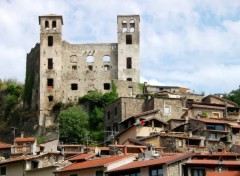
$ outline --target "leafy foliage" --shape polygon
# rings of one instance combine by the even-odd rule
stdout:
[[[103,124],[104,108],[111,102],[118,98],[117,89],[117,87],[113,81],[111,91],[104,94],[98,91],[92,91],[87,94],[84,96],[79,98],[79,102],[82,103],[88,103],[89,107],[89,122],[90,136],[94,142],[95,141],[99,142],[103,141],[103,134],[104,136],[103,129]]]
[[[225,94],[224,97],[225,98],[236,103],[240,106],[240,89],[236,89],[238,90],[234,90],[229,93],[230,94]]]
[[[85,142],[85,139],[88,132],[89,121],[89,117],[87,113],[83,111],[81,107],[79,106],[72,106],[74,107],[69,107],[69,108],[60,112],[59,117],[59,127],[60,133],[62,137],[66,137],[68,140],[69,141],[74,142],[72,141],[83,143]]]

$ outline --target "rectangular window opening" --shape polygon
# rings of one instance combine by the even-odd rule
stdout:
[[[132,58],[131,57],[127,57],[127,64],[126,65],[127,69],[131,69],[132,67]]]
[[[100,171],[96,171],[96,176],[103,176],[103,174],[104,174],[102,170]]]
[[[129,81],[132,81],[132,78],[128,78],[125,80]]]
[[[126,44],[132,44],[132,35],[126,35]]]
[[[71,90],[78,90],[78,84],[74,83],[75,84],[71,84]]]
[[[53,59],[52,58],[48,58],[48,69],[53,69]]]
[[[77,65],[72,65],[72,70],[77,70]]]
[[[53,36],[48,36],[48,46],[53,46]]]
[[[110,90],[110,83],[104,83],[104,90]]]
[[[51,102],[53,101],[53,96],[48,96],[48,101]]]
[[[48,88],[52,89],[54,84],[54,80],[52,78],[48,78],[50,79],[47,79],[47,84]]]
[[[6,167],[0,167],[0,175],[6,175]]]
[[[91,72],[93,70],[93,66],[91,65],[89,65],[88,68]]]

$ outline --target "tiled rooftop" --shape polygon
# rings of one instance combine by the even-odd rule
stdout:
[[[192,160],[187,162],[186,164],[202,165],[219,165],[219,160],[202,160],[192,159]],[[223,160],[221,163],[221,165],[227,165],[236,166],[240,166],[240,161],[232,160]]]
[[[223,171],[221,172],[208,172],[207,171],[206,176],[239,176],[240,175],[240,171]]]
[[[0,149],[9,148],[11,148],[11,144],[7,144],[7,143],[0,142]]]
[[[64,168],[57,172],[61,172],[73,170],[78,170],[90,168],[99,167],[105,166],[120,160],[130,157],[135,156],[133,155],[117,155],[119,156],[114,156],[103,158],[91,160],[83,161],[85,162],[75,163],[70,165]]]
[[[15,140],[13,141],[18,142],[35,142],[35,138],[33,137],[28,137],[24,138],[18,137],[20,138],[15,138]]]
[[[94,153],[92,154],[81,154],[76,156],[69,159],[69,161],[81,161],[88,160],[88,159],[93,157],[97,155],[98,154]]]
[[[115,172],[127,170],[149,166],[159,165],[164,164],[170,164],[180,160],[185,159],[192,156],[192,154],[191,153],[188,153],[184,154],[180,154],[171,156],[167,156],[155,159],[140,161],[135,161],[131,163],[121,166],[117,168],[113,169],[107,172]]]

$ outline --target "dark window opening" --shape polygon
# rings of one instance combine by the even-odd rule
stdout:
[[[78,84],[74,83],[75,84],[71,84],[71,90],[78,90]]]
[[[56,20],[52,21],[52,28],[55,29],[56,29],[56,21],[54,21]]]
[[[96,176],[103,176],[104,174],[102,170],[100,171],[96,171]]]
[[[45,29],[49,29],[49,21],[45,21]]]
[[[48,58],[48,69],[53,69],[53,59],[52,58]]]
[[[199,146],[200,144],[200,140],[189,140],[188,143],[188,145],[194,145]]]
[[[132,78],[127,78],[127,81],[132,81]]]
[[[91,65],[89,65],[88,68],[91,72],[93,70],[93,66]]]
[[[53,36],[48,36],[48,46],[53,46]]]
[[[0,167],[0,175],[6,175],[6,167]]]
[[[126,35],[126,44],[132,44],[132,35]]]
[[[53,96],[48,96],[48,101],[51,102],[53,101]]]
[[[193,168],[195,169],[191,169],[191,175],[194,176],[204,176],[205,174],[205,169],[201,169]]]
[[[110,83],[104,83],[104,90],[110,90]]]
[[[38,166],[39,162],[35,161],[31,161],[31,168],[34,169],[38,168]]]
[[[126,65],[127,69],[131,69],[132,67],[132,58],[131,57],[127,57],[127,64]]]
[[[150,176],[163,176],[163,170],[162,166],[158,166],[160,167],[156,167],[150,168]]]
[[[207,124],[206,127],[207,130],[213,130],[224,131],[225,129],[224,125],[219,125],[211,124]]]
[[[72,65],[72,70],[77,70],[77,65]]]
[[[55,81],[51,78],[47,79],[47,86],[51,88],[53,88],[54,82]]]

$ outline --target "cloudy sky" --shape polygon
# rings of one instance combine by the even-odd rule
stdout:
[[[205,92],[207,94],[228,92],[239,87],[240,81],[240,0],[132,0],[44,0],[0,0],[0,79],[14,78],[24,83],[25,75],[26,55],[39,40],[39,31],[38,16],[52,13],[62,15],[64,20],[63,33],[63,39],[71,43],[117,43],[117,15],[122,15],[139,14],[141,19],[140,25],[141,39],[141,80],[156,85],[168,85],[188,87],[197,93]]]

